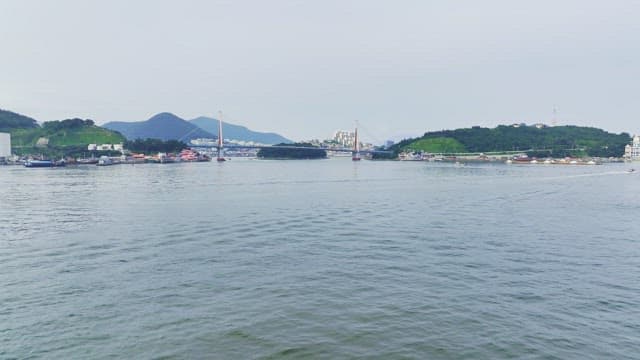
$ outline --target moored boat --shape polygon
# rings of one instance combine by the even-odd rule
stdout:
[[[78,159],[76,160],[76,164],[81,165],[93,165],[98,163],[99,159],[95,158],[91,157],[93,158],[86,158]]]
[[[190,149],[185,149],[181,151],[182,152],[178,155],[178,159],[181,161],[188,162],[198,162],[211,161],[210,157],[204,154],[201,154],[197,152]]]
[[[106,166],[113,165],[114,163],[112,159],[110,157],[102,155],[98,160],[98,161],[96,165],[99,166]]]
[[[33,168],[42,167],[52,167],[56,166],[55,162],[51,160],[39,160],[29,159],[31,160],[26,160],[24,164],[25,167]]]
[[[46,167],[62,167],[66,166],[66,161],[63,159],[57,161],[45,159],[41,160],[35,159],[29,159],[24,162],[24,166],[27,167],[31,168]]]
[[[158,155],[159,163],[163,164],[170,163],[174,163],[176,162],[176,158],[172,154],[162,153],[158,153]]]

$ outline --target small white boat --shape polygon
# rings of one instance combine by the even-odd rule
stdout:
[[[99,166],[106,166],[113,165],[114,163],[112,159],[110,157],[102,155],[98,160],[98,161],[96,165]]]

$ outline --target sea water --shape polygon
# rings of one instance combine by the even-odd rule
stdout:
[[[348,159],[305,161],[232,160],[227,162],[34,169],[11,166],[0,167],[0,359],[212,358],[229,359],[337,359],[341,358],[420,359],[638,359],[640,351],[640,175],[626,172],[628,165],[574,166],[540,165],[455,165],[418,162],[352,162]]]

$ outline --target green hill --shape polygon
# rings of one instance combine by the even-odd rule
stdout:
[[[75,118],[59,121],[51,121],[43,123],[43,125],[33,128],[16,128],[10,129],[13,152],[18,155],[35,154],[40,154],[51,157],[73,156],[77,156],[87,151],[87,144],[116,144],[123,143],[127,140],[122,135],[116,132],[96,126],[92,120],[84,120]]]
[[[464,145],[457,140],[452,138],[441,137],[432,138],[420,139],[413,142],[407,145],[406,149],[416,151],[422,151],[430,153],[457,153],[466,152]]]
[[[392,147],[395,152],[410,150],[420,150],[433,153],[456,153],[463,152],[480,153],[512,151],[520,151],[527,152],[531,156],[552,156],[556,157],[571,156],[618,157],[624,153],[624,148],[630,141],[631,137],[628,133],[614,134],[597,128],[574,126],[539,127],[533,126],[510,126],[502,125],[495,128],[486,128],[478,127],[430,132],[425,133],[423,137],[403,140]]]
[[[89,144],[107,144],[122,143],[126,140],[122,135],[116,132],[96,126],[92,120],[72,119],[66,120],[45,122],[42,127],[27,129],[16,129],[12,131],[12,142],[15,147],[35,147],[38,143],[38,139],[47,139],[46,143],[50,147],[81,146],[85,146]]]
[[[75,118],[66,120],[58,121],[45,122],[42,127],[45,134],[44,136],[48,138],[50,146],[68,146],[94,144],[106,144],[123,143],[126,139],[121,134],[95,125],[92,120],[84,120]]]
[[[89,144],[112,144],[123,143],[126,139],[120,133],[96,126],[92,120],[84,120],[76,118],[59,121],[52,121],[44,122],[41,127],[36,120],[27,116],[6,110],[0,109],[0,132],[9,132],[11,135],[13,148],[27,148],[36,147],[39,139],[43,139],[40,144],[41,149],[45,143],[49,147],[76,147],[83,146],[85,147]]]

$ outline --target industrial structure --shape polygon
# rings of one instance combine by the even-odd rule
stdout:
[[[11,135],[8,133],[0,133],[0,160],[4,161],[5,160],[11,156]]]

